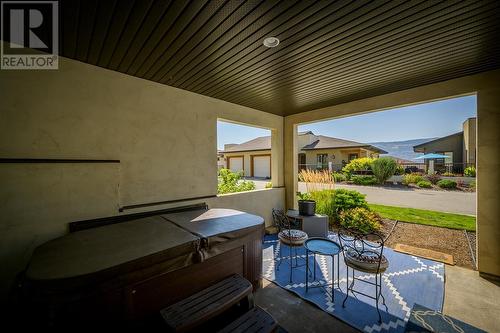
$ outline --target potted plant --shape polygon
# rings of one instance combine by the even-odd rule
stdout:
[[[306,193],[297,192],[298,199],[299,214],[305,216],[311,216],[315,215],[316,209],[316,203],[313,199],[312,201],[310,194]]]

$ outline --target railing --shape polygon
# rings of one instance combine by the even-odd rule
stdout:
[[[434,163],[434,172],[441,174],[446,173],[463,174],[465,168],[472,166],[476,167],[474,163],[444,163],[437,160]],[[298,164],[299,173],[302,169],[313,170],[328,170],[333,172],[337,172],[341,171],[346,164],[336,164],[332,163],[324,164],[318,163],[320,164]],[[404,173],[427,173],[429,166],[422,162],[420,163],[397,163],[404,168]],[[372,174],[371,170],[364,171],[360,171],[355,173],[362,174]]]
[[[341,171],[345,164],[337,164],[329,163],[323,164],[320,163],[316,164],[298,164],[298,166],[299,172],[304,169],[309,170],[318,170]]]
[[[463,174],[465,168],[472,166],[475,167],[475,163],[445,163],[435,159],[433,168],[436,173],[441,174],[448,173],[459,174]],[[429,166],[428,164],[421,163],[415,164],[417,163],[400,163],[405,169],[405,173],[418,172],[427,173]]]

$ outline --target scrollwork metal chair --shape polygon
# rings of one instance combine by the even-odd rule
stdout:
[[[379,321],[381,323],[381,316],[379,308],[379,299],[382,298],[383,306],[388,310],[382,291],[382,275],[390,265],[387,259],[383,254],[384,246],[384,238],[377,233],[370,233],[366,234],[348,229],[341,229],[338,234],[340,243],[346,266],[347,284],[347,291],[342,305],[344,308],[349,295],[350,290],[355,298],[357,293],[375,300]],[[362,282],[375,286],[375,296],[370,295],[354,289],[356,280]],[[355,271],[358,271],[375,275],[375,283],[364,279],[360,279],[355,276]],[[352,280],[349,285],[349,270],[352,269]]]
[[[281,252],[283,244],[288,246],[289,250],[290,270],[290,282],[292,282],[293,274],[293,269],[301,266],[298,262],[297,248],[303,246],[305,241],[308,239],[308,235],[304,231],[297,229],[292,229],[291,221],[285,214],[282,210],[277,209],[273,209],[272,213],[273,217],[274,223],[278,230],[278,238],[280,243],[280,247],[278,255],[279,258],[274,257],[275,265],[277,260],[278,262],[276,266],[278,271],[283,259]],[[294,250],[295,256],[295,266],[293,263],[292,249]]]

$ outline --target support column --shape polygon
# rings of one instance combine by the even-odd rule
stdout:
[[[284,129],[284,163],[285,185],[286,190],[285,193],[285,205],[287,209],[292,208],[296,208],[297,203],[296,194],[298,188],[297,175],[298,171],[297,138],[297,125],[292,122],[289,118],[285,118]]]
[[[496,88],[480,90],[477,95],[477,193],[477,250],[478,268],[481,275],[488,276],[493,276],[500,277],[500,88]]]

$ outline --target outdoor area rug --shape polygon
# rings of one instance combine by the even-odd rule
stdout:
[[[305,288],[305,247],[297,248],[297,256],[300,264],[304,265],[293,269],[293,281],[289,282],[290,267],[289,254],[289,248],[285,245],[280,245],[276,235],[266,235],[263,244],[263,276],[283,288],[314,304],[326,312],[364,332],[404,332],[406,324],[410,317],[412,307],[417,303],[435,311],[442,311],[444,294],[444,264],[434,261],[396,252],[389,248],[384,248],[384,254],[389,262],[389,267],[382,277],[382,293],[385,297],[388,313],[380,298],[379,305],[382,317],[382,323],[378,324],[378,317],[374,300],[358,294],[356,299],[350,292],[344,309],[342,306],[347,286],[346,267],[340,253],[340,287],[342,291],[334,288],[335,304],[331,302],[331,288],[327,287],[319,288],[309,288],[307,294]],[[331,257],[316,255],[316,277],[319,282],[311,282],[312,274],[309,279],[309,286],[315,286],[332,282],[332,267]],[[354,288],[366,294],[375,295],[375,286],[356,280]],[[365,280],[375,282],[375,276],[357,271],[356,277]],[[312,271],[314,257],[310,254],[309,266]],[[275,265],[275,258],[282,263],[278,269]],[[328,237],[337,242],[337,236],[332,234]],[[295,253],[292,249],[292,254],[295,264]]]

